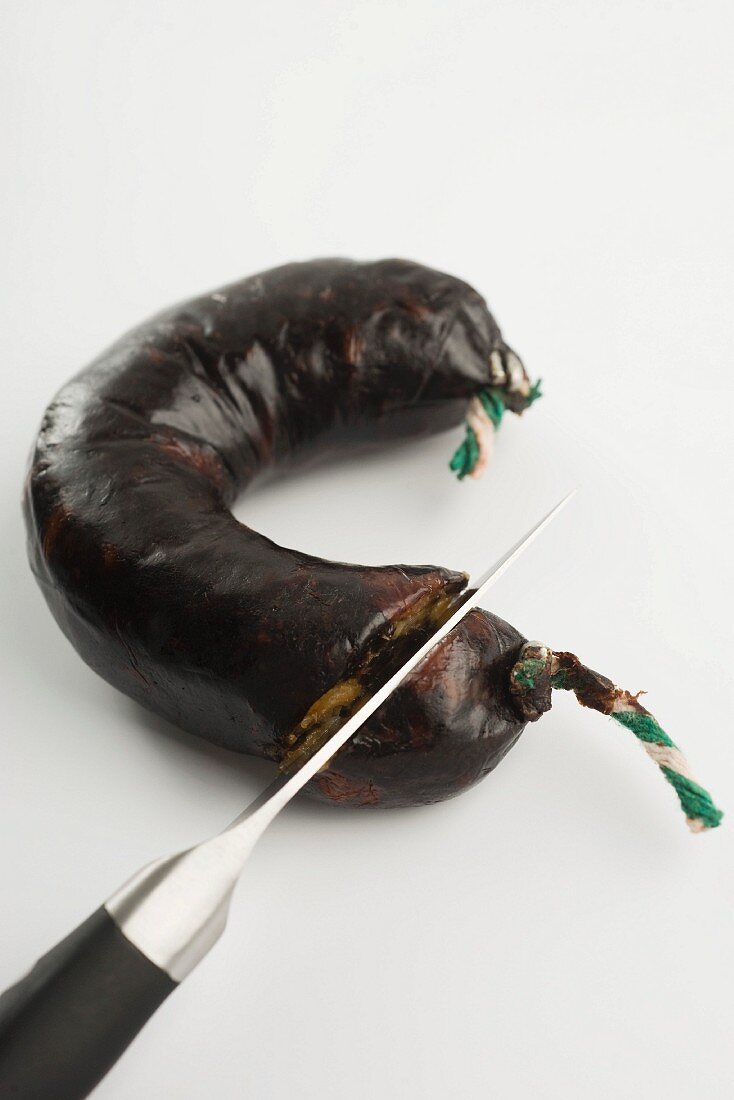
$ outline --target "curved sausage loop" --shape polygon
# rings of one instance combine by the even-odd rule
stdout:
[[[514,412],[529,404],[531,385],[479,294],[459,279],[404,261],[322,260],[277,268],[166,311],[126,335],[64,387],[47,409],[35,448],[25,498],[31,565],[60,626],[89,665],[119,689],[182,728],[226,747],[288,764],[329,730],[437,622],[448,616],[467,583],[463,574],[432,566],[365,567],[325,561],[276,544],[235,520],[230,504],[249,485],[282,470],[344,451],[437,432],[459,424],[473,398],[490,386]],[[475,612],[436,651],[311,787],[311,794],[334,802],[387,806],[432,802],[462,791],[487,773],[518,738],[524,725],[509,693],[508,674],[524,639],[512,627],[485,612]]]

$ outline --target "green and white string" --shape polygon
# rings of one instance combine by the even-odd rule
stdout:
[[[611,681],[583,665],[572,653],[556,653],[537,643],[527,643],[511,673],[511,689],[526,717],[533,721],[550,706],[550,689],[572,690],[580,703],[606,714],[633,733],[675,791],[692,832],[696,833],[716,828],[724,815],[715,805],[709,793],[694,777],[686,758],[653,716],[640,704],[638,696],[616,687]]]
[[[464,440],[456,450],[450,462],[450,468],[461,481],[467,476],[479,478],[490,461],[492,452],[495,433],[499,428],[507,406],[501,388],[492,386],[483,388],[471,401],[466,416],[466,430]],[[524,408],[528,407],[541,396],[540,380],[528,388],[525,398]]]

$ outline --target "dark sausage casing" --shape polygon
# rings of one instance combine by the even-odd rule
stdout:
[[[228,506],[249,483],[275,469],[348,448],[435,432],[460,423],[472,396],[490,383],[490,355],[510,353],[483,299],[467,283],[404,260],[369,263],[323,260],[277,268],[166,311],[126,335],[63,388],[46,411],[34,451],[24,500],[32,568],[59,625],[87,663],[115,687],[188,731],[234,750],[280,761],[352,708],[363,690],[446,612],[465,586],[465,576],[432,566],[367,567],[328,562],[278,545],[235,520]],[[315,796],[355,805],[406,805],[438,801],[464,789],[493,769],[524,728],[508,692],[508,674],[524,639],[513,628],[487,612],[474,611],[427,659],[308,788]]]

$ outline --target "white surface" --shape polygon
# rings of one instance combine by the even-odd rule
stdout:
[[[276,539],[328,556],[368,562],[427,561],[480,570],[574,482],[584,493],[496,590],[493,608],[529,635],[572,650],[629,689],[648,688],[648,703],[732,816],[734,743],[731,718],[732,281],[731,6],[725,3],[323,3],[44,3],[3,5],[3,199],[2,609],[0,663],[4,717],[0,782],[0,987],[70,929],[143,862],[200,838],[230,819],[263,783],[268,769],[212,750],[147,715],[88,671],[56,628],[26,567],[18,503],[26,454],[45,403],[58,385],[122,330],[168,302],[285,260],[323,254],[406,255],[458,273],[478,286],[547,395],[525,418],[504,427],[494,466],[482,484],[454,484],[445,466],[460,433],[281,483],[244,500],[237,514]],[[492,776],[462,798],[428,809],[372,815],[295,804],[264,841],[235,902],[226,939],[162,1010],[98,1092],[99,1098],[440,1098],[729,1098],[732,1094],[732,821],[706,837],[689,837],[673,795],[629,735],[562,696]]]

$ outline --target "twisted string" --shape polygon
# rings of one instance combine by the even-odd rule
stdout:
[[[574,654],[561,652],[556,653],[537,643],[526,643],[510,675],[511,690],[522,713],[529,720],[535,720],[550,707],[550,689],[572,690],[580,704],[608,715],[633,733],[675,791],[692,832],[699,832],[718,827],[724,815],[715,805],[709,793],[694,777],[686,758],[653,716],[639,701],[639,694],[634,695],[615,686],[611,681],[583,665]]]
[[[507,407],[500,389],[496,387],[485,387],[472,399],[467,412],[465,438],[455,452],[449,464],[451,469],[461,481],[467,476],[479,478],[490,461],[493,448],[494,436],[500,425]],[[529,388],[523,408],[527,408],[541,396],[540,379]]]

